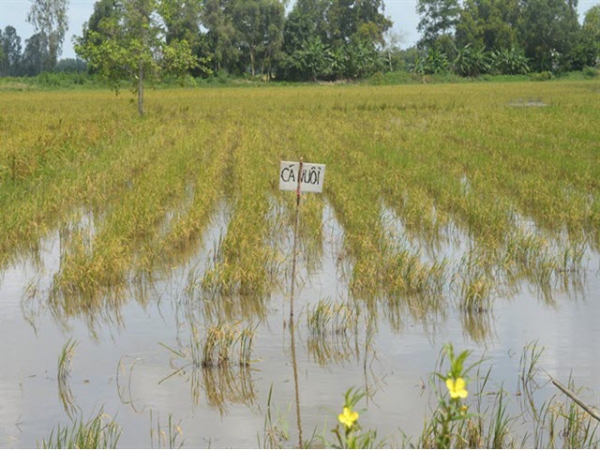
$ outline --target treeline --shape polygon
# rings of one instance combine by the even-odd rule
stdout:
[[[296,0],[286,14],[286,0],[99,0],[75,43],[78,59],[58,60],[62,38],[57,41],[57,30],[39,28],[24,44],[11,25],[0,31],[0,76],[32,76],[42,72],[86,70],[85,60],[126,58],[118,46],[118,41],[130,43],[132,28],[125,25],[126,10],[137,10],[148,23],[136,31],[138,35],[150,29],[158,30],[147,35],[166,44],[161,46],[143,43],[153,50],[153,59],[169,59],[172,66],[183,55],[191,54],[199,64],[179,63],[193,77],[228,74],[235,76],[249,75],[289,81],[355,79],[367,77],[379,72],[406,70],[421,74],[452,73],[472,77],[488,73],[501,74],[518,74],[547,71],[556,72],[577,70],[597,66],[600,55],[600,4],[588,9],[582,24],[578,21],[576,0],[417,0],[417,11],[421,18],[418,29],[422,36],[416,47],[400,50],[401,39],[391,32],[392,22],[385,14],[383,0]],[[66,0],[37,0],[57,7],[66,5]],[[90,72],[99,71],[99,63],[87,67]],[[53,10],[39,7],[40,11]]]
[[[392,21],[383,14],[383,0],[297,0],[287,15],[285,5],[289,2],[281,0],[158,0],[145,7],[154,9],[155,15],[146,15],[150,28],[154,28],[153,21],[159,18],[163,28],[166,45],[186,43],[201,63],[191,71],[194,76],[223,72],[237,76],[245,74],[289,80],[307,80],[363,77],[381,69],[380,52],[385,43],[384,34],[392,25]],[[88,58],[114,35],[112,23],[120,16],[127,18],[127,12],[120,0],[99,0],[91,17],[85,26],[77,48],[81,49],[80,55]],[[148,0],[139,0],[140,4],[148,5]]]
[[[423,73],[439,73],[451,71],[464,76],[476,76],[486,73],[519,74],[530,72],[562,72],[579,70],[597,65],[600,54],[600,4],[587,10],[582,26],[578,21],[577,0],[419,0],[417,10],[421,17],[418,28],[421,36],[418,46],[422,51],[415,60],[414,70]]]
[[[8,25],[2,31],[0,28],[0,76],[23,77],[35,76],[45,72],[55,72],[64,73],[85,72],[87,64],[83,60],[76,58],[67,58],[52,62],[48,48],[48,39],[46,33],[42,32],[36,33],[26,40],[24,46],[21,38],[13,26]]]

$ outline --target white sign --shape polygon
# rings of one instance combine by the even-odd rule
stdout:
[[[296,162],[282,161],[280,165],[279,182],[279,190],[290,190],[295,191],[298,187],[298,180],[300,177],[300,192],[306,192],[321,193],[323,189],[325,170],[326,165],[320,164],[302,163],[302,172],[300,175],[300,163]]]

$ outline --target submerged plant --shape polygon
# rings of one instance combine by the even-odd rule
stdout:
[[[41,445],[42,448],[78,449],[107,448],[116,448],[119,439],[121,434],[121,429],[115,420],[101,411],[85,423],[82,418],[76,419],[69,425],[62,427],[59,424],[51,433],[47,440],[43,439]]]
[[[250,364],[255,328],[247,327],[240,330],[238,323],[232,326],[225,324],[219,324],[207,328],[206,333],[201,345],[201,353],[194,360],[195,364],[199,363],[204,367],[220,366],[230,364],[236,348],[237,348],[237,359],[236,363],[241,366],[247,366]]]
[[[58,362],[58,374],[57,376],[59,397],[66,413],[70,418],[75,413],[78,407],[75,403],[75,399],[68,383],[71,370],[71,361],[78,342],[71,337],[63,347]]]

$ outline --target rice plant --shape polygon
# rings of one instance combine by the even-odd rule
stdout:
[[[58,426],[52,430],[48,438],[41,441],[40,448],[47,448],[71,449],[78,448],[116,448],[122,431],[119,425],[109,416],[100,409],[100,412],[85,422],[83,418],[75,419],[71,424],[64,426]]]
[[[179,423],[175,423],[173,419],[173,414],[169,414],[166,426],[161,424],[160,417],[156,417],[156,423],[154,423],[154,415],[152,409],[150,412],[150,421],[151,425],[150,434],[150,441],[151,443],[150,448],[154,449],[155,448],[159,449],[166,448],[170,449],[181,448],[184,446],[183,432]]]

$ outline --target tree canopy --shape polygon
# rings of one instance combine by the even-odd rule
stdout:
[[[132,90],[138,94],[138,114],[143,115],[143,102],[144,80],[155,80],[166,74],[182,75],[199,63],[193,55],[190,46],[186,40],[173,40],[167,44],[159,19],[160,3],[156,0],[125,0],[114,4],[110,14],[101,18],[97,26],[97,31],[87,28],[87,35],[77,40],[76,52],[87,61],[90,68],[112,83],[118,93],[121,80],[126,79],[131,81]]]
[[[451,71],[460,75],[474,77],[484,74],[520,74],[536,71],[560,72],[598,66],[600,54],[600,5],[589,8],[581,24],[577,15],[577,0],[416,0],[416,10],[420,16],[418,29],[422,35],[415,48],[401,50],[390,18],[386,16],[384,0],[295,0],[290,6],[290,0],[97,0],[93,12],[75,41],[77,56],[86,60],[87,71],[107,79],[117,86],[124,78],[131,81],[132,89],[143,96],[143,80],[156,80],[164,76],[188,74],[197,77],[216,72],[220,77],[227,74],[293,81],[355,79],[402,68],[425,74]],[[33,0],[28,19],[34,26],[36,32],[22,43],[14,28],[7,26],[0,34],[0,75],[35,75],[43,71],[58,71],[57,61],[68,25],[66,19],[68,0]],[[77,62],[63,67],[82,67]]]
[[[531,70],[556,72],[581,69],[597,64],[599,39],[594,26],[580,25],[577,15],[577,0],[463,0],[462,5],[456,0],[418,0],[417,11],[421,16],[419,27],[422,37],[418,44],[426,53],[426,57],[421,57],[422,67],[426,67],[425,61],[429,59],[429,70],[440,70],[442,58],[435,56],[442,53],[453,64],[455,72],[469,74],[485,72],[520,73]],[[588,11],[589,23],[594,23],[597,5]]]
[[[68,20],[67,16],[68,4],[68,0],[34,0],[31,5],[27,18],[41,38],[36,42],[45,47],[44,51],[45,57],[43,64],[44,69],[49,70],[53,70],[57,63],[61,52],[65,34],[68,29]]]

